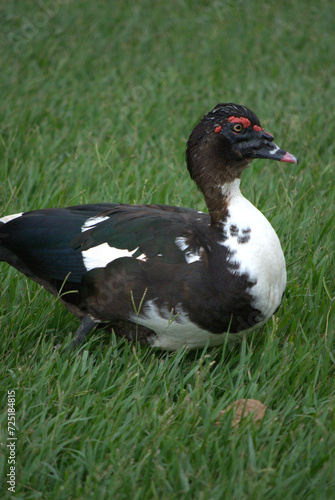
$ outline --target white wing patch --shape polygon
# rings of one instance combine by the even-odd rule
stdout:
[[[109,217],[107,216],[96,216],[86,220],[84,224],[81,228],[82,233],[83,232],[93,228],[99,224],[99,223],[104,222],[104,221],[109,219]]]
[[[105,242],[82,252],[83,263],[87,271],[100,267],[106,267],[111,262],[119,258],[126,257],[132,257],[139,247],[135,248],[134,250],[122,249],[110,246],[107,242]],[[109,218],[108,216],[97,216],[86,220],[81,229],[82,233],[95,227]],[[147,260],[147,256],[143,253],[137,257],[138,260],[145,261]]]
[[[0,218],[0,222],[5,223],[7,223],[14,219],[19,217],[23,215],[23,212],[15,214],[5,216],[2,218]]]
[[[201,259],[201,254],[202,248],[199,248],[199,250],[194,252],[187,250],[189,247],[185,237],[176,237],[175,242],[178,247],[181,251],[185,252],[185,259],[187,263],[191,263],[202,260]]]
[[[89,271],[92,269],[100,267],[105,267],[111,262],[119,258],[124,257],[132,257],[134,253],[139,249],[137,248],[131,251],[127,249],[122,249],[114,247],[109,246],[108,243],[103,243],[82,252],[83,261],[85,268]],[[140,255],[140,260],[144,260],[144,254]]]

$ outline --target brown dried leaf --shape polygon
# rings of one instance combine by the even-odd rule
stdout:
[[[242,419],[249,415],[253,419],[255,423],[260,423],[264,416],[267,407],[259,401],[254,399],[239,399],[231,404],[224,410],[219,413],[218,417],[226,413],[231,410],[234,412],[232,422],[232,426],[239,426]],[[216,426],[220,425],[220,421],[218,419],[215,423]]]

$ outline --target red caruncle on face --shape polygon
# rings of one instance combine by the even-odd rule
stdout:
[[[251,124],[250,120],[244,117],[229,116],[228,122],[235,123],[240,123],[245,127],[243,128],[247,128],[251,126]]]

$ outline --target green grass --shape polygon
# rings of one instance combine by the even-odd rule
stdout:
[[[186,139],[197,120],[219,102],[232,101],[249,106],[260,117],[262,125],[274,134],[277,143],[301,159],[299,166],[258,160],[246,171],[242,181],[243,193],[269,218],[281,240],[288,266],[287,294],[275,318],[240,345],[196,352],[162,353],[131,345],[100,332],[93,334],[81,354],[59,355],[52,346],[70,339],[79,324],[55,299],[6,265],[1,265],[1,365],[1,461],[2,498],[45,499],[261,499],[334,499],[335,478],[334,223],[334,135],[334,2],[327,0],[299,2],[219,1],[80,1],[61,0],[36,3],[12,0],[1,7],[1,156],[0,183],[1,215],[39,208],[100,201],[111,201],[179,204],[204,210],[204,201],[189,178],[184,161]],[[16,494],[10,495],[5,481],[8,468],[6,390],[16,390]],[[260,427],[247,418],[238,429],[231,426],[232,414],[218,417],[220,411],[239,398],[255,398],[269,407]]]

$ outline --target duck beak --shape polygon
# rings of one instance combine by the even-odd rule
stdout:
[[[254,158],[259,158],[276,160],[278,161],[298,164],[298,160],[295,156],[288,152],[280,148],[274,143],[269,143],[262,148],[258,150],[254,150]]]

